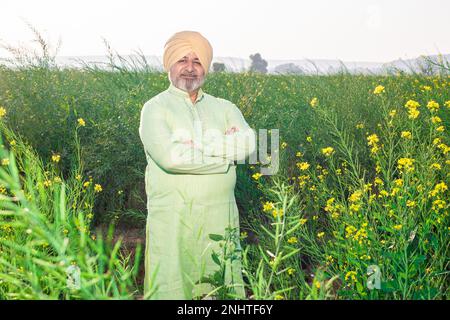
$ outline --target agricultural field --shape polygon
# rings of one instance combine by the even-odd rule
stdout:
[[[443,65],[440,73],[430,76],[398,72],[387,76],[341,74],[329,75],[269,75],[253,73],[208,73],[204,88],[206,93],[232,101],[239,107],[250,126],[255,129],[278,129],[280,134],[279,169],[275,175],[260,175],[260,164],[238,164],[235,194],[240,213],[243,272],[249,299],[447,299],[449,292],[449,204],[450,140],[448,135],[450,116],[450,71]],[[86,65],[79,69],[61,69],[45,58],[33,62],[0,67],[0,123],[2,144],[0,151],[0,299],[144,299],[143,284],[143,253],[145,236],[146,202],[144,179],[146,160],[138,132],[140,112],[145,102],[169,86],[167,74],[127,64],[113,64],[109,70]],[[67,285],[68,270],[79,270],[82,286],[74,288]],[[216,278],[217,298],[228,299],[226,286]]]

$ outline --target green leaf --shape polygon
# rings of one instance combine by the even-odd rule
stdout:
[[[220,241],[224,239],[222,235],[216,234],[209,234],[209,238],[214,241]]]
[[[262,225],[260,227],[271,237],[274,239],[277,237],[266,228]]]
[[[216,252],[213,252],[211,256],[213,260],[217,265],[221,266],[221,263],[219,258]]]
[[[364,291],[364,288],[361,283],[357,282],[356,284],[357,290],[360,294],[361,293]]]
[[[213,284],[219,284],[223,283],[221,273],[217,271],[217,272],[214,273],[213,278],[213,279],[215,283]]]

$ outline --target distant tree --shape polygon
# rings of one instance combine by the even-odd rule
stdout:
[[[213,72],[223,72],[227,69],[226,68],[224,63],[214,62],[213,65]]]
[[[250,71],[263,73],[267,73],[267,68],[268,64],[266,60],[262,59],[260,53],[257,53],[253,55],[250,55],[250,59],[252,60],[250,68]]]

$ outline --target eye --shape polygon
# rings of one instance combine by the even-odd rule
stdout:
[[[200,61],[195,61],[193,62],[199,65],[201,64]]]

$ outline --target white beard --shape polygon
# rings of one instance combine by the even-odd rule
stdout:
[[[184,91],[191,92],[196,90],[202,86],[204,82],[205,78],[204,76],[200,77],[198,77],[195,79],[187,79],[180,77],[172,77],[169,71],[169,78],[172,84],[176,87]]]

